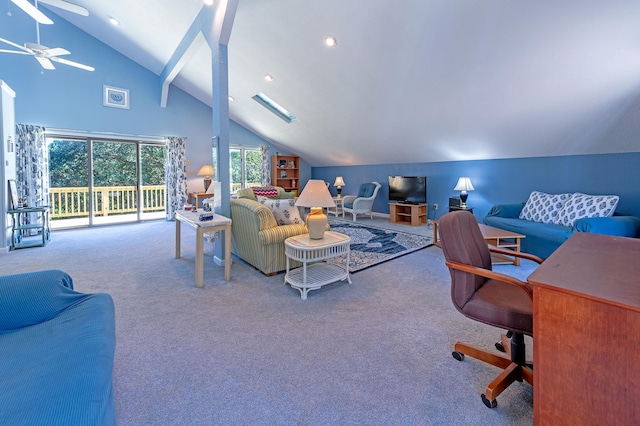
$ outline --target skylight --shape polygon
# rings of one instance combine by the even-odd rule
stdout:
[[[273,113],[288,123],[296,120],[296,117],[276,102],[271,99],[262,93],[259,93],[252,97],[252,98]]]

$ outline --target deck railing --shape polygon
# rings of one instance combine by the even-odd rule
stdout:
[[[108,186],[106,187],[94,187],[93,197],[94,215],[99,216],[137,213],[137,190],[135,186]],[[50,219],[65,219],[77,217],[87,217],[89,213],[89,187],[49,187]],[[160,212],[165,210],[165,185],[149,185],[142,187],[142,194],[143,212]]]

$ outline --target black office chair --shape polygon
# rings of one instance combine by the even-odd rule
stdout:
[[[542,263],[542,259],[533,255],[496,248],[488,246],[473,215],[467,211],[454,211],[443,216],[439,222],[441,245],[451,276],[451,295],[453,303],[457,310],[467,317],[474,320],[508,330],[496,347],[507,352],[508,357],[492,353],[460,342],[456,342],[452,356],[460,362],[467,355],[503,369],[502,373],[487,386],[485,393],[481,395],[483,403],[491,409],[497,406],[496,397],[515,381],[526,381],[533,386],[533,367],[525,361],[524,335],[532,336],[533,321],[532,288],[526,283],[507,275],[492,271],[491,252],[516,256]]]

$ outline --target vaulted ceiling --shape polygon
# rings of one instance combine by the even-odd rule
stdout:
[[[228,47],[230,108],[230,118],[284,150],[301,155],[311,166],[418,162],[624,152],[640,152],[640,2],[636,0],[406,0],[393,2],[381,0],[239,0]],[[71,0],[89,10],[88,18],[51,8],[62,17],[160,76],[203,5],[203,0]],[[193,54],[173,83],[211,106],[211,55],[203,39],[193,44]],[[251,98],[261,91],[298,118],[287,124]],[[337,46],[330,48],[323,43],[326,35],[337,37]],[[109,24],[109,16],[120,20],[119,28]],[[271,83],[264,79],[265,73],[274,76]]]

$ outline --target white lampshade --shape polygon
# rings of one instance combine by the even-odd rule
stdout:
[[[342,176],[337,176],[334,183],[334,186],[339,187],[345,186],[345,183]]]
[[[200,176],[210,176],[214,173],[212,165],[205,164],[207,165],[204,165],[199,169],[198,174]]]
[[[454,190],[459,191],[472,191],[475,189],[474,188],[469,177],[460,177],[454,189]]]
[[[308,181],[302,192],[295,203],[296,206],[309,207],[334,207],[335,203],[324,181],[322,180],[312,180],[314,179]]]
[[[306,224],[309,234],[310,239],[322,239],[328,222],[327,218],[322,209],[324,207],[334,207],[335,203],[324,181],[322,180],[309,180],[303,190],[301,194],[295,203],[296,206],[308,207],[311,209],[309,214],[306,219]]]

